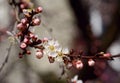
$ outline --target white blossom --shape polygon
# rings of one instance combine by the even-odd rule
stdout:
[[[47,57],[52,57],[56,59],[54,60],[60,62],[64,60],[61,58],[67,54],[69,54],[69,52],[68,48],[62,48],[58,42],[59,41],[57,41],[53,39],[51,40],[49,40],[43,43],[43,45],[45,49],[44,50],[44,54],[47,55],[49,56]]]
[[[44,54],[48,55],[50,57],[57,57],[57,50],[59,46],[59,45],[58,41],[52,40],[48,40],[46,43],[45,41],[43,45],[45,49],[44,50]]]

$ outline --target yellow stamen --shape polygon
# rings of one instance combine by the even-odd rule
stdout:
[[[54,46],[49,46],[49,49],[52,51],[55,49]]]

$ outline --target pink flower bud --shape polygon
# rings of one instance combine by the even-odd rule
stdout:
[[[36,42],[39,44],[42,42],[39,38]]]
[[[32,22],[34,26],[37,25],[41,24],[40,23],[40,19],[36,18],[35,19],[34,18]]]
[[[91,59],[88,61],[88,65],[90,66],[94,66],[95,65],[95,61]]]
[[[32,54],[31,53],[28,49],[26,53],[28,54]]]
[[[35,34],[32,38],[32,41],[36,41],[38,38],[37,34],[36,36]]]
[[[22,9],[24,9],[26,7],[25,4],[21,4],[20,7]]]
[[[41,13],[43,9],[42,7],[38,7],[35,11],[37,13]]]
[[[55,59],[52,57],[48,57],[50,63],[54,63]]]
[[[23,31],[25,29],[26,25],[24,25],[21,23],[17,24],[17,26],[18,30],[22,30]]]
[[[19,58],[22,58],[23,56],[23,54],[19,53]]]
[[[44,37],[42,41],[44,42],[48,42],[48,38]]]
[[[24,24],[28,23],[27,22],[27,20],[28,19],[25,18],[21,19],[21,23]]]
[[[24,38],[23,42],[26,43],[30,42],[29,41],[29,39],[28,38]]]
[[[109,53],[103,54],[104,57],[108,57],[108,58],[112,55]]]
[[[27,46],[24,42],[20,44],[20,48],[25,49]]]
[[[28,34],[30,35],[30,38],[32,38],[36,36],[32,33]]]
[[[73,61],[73,65],[78,69],[82,69],[83,68],[83,64],[81,60],[76,60],[78,61]]]
[[[36,53],[36,57],[39,59],[41,59],[43,56],[43,52],[41,51],[37,51]]]
[[[18,25],[17,23],[17,28],[20,28],[24,26],[22,25],[24,24],[20,23]]]
[[[76,68],[78,69],[82,69],[83,68],[83,64],[81,60],[78,60],[76,63]]]

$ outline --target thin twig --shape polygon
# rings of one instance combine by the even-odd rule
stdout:
[[[18,15],[18,8],[16,6],[14,9],[16,17],[16,21],[19,22],[20,22],[20,19]]]
[[[3,62],[1,67],[0,68],[0,73],[2,71],[5,65],[8,61],[8,57],[9,58],[12,45],[12,43],[10,43],[9,48],[8,46],[6,56],[4,61],[5,62]]]
[[[116,55],[114,55],[109,57],[99,56],[81,56],[82,59],[90,59],[103,60],[114,60],[112,59],[120,57],[120,54]]]

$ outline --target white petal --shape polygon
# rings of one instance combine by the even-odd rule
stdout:
[[[59,57],[59,56],[55,58],[55,61],[62,62],[63,61],[62,57]]]
[[[6,31],[7,34],[11,36],[14,36],[13,33],[9,32],[11,31]]]
[[[51,57],[56,57],[57,55],[57,53],[55,52],[51,52],[47,55]]]
[[[47,55],[48,53],[46,49],[44,49],[43,52],[44,55]]]
[[[83,81],[81,80],[79,80],[75,83],[83,83]]]
[[[62,51],[62,47],[58,46],[59,47],[55,47],[55,51],[57,52],[61,52]]]
[[[71,68],[72,67],[72,63],[68,63],[67,66],[67,68]]]
[[[54,41],[54,46],[59,46],[59,45],[58,41]]]
[[[54,40],[49,40],[48,43],[50,45],[54,45]]]
[[[72,83],[73,82],[78,80],[78,75],[75,75],[74,78],[71,79]]]
[[[69,54],[69,49],[68,48],[64,48],[62,51],[63,54]]]
[[[44,44],[45,49],[49,48],[49,45],[48,44]]]

